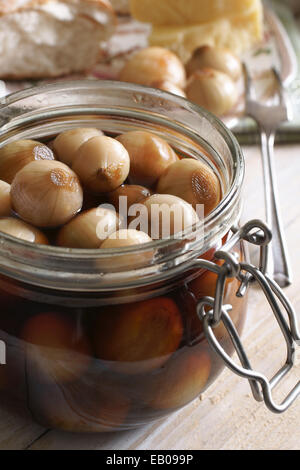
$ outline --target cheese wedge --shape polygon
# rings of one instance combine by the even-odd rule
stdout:
[[[257,3],[260,3],[260,0],[130,0],[130,7],[132,16],[139,21],[152,23],[154,25],[162,25],[166,26],[177,25],[200,24],[214,21],[225,17],[229,18],[243,14],[257,7]]]
[[[205,44],[218,47],[226,47],[238,55],[247,50],[260,41],[263,36],[263,12],[261,3],[258,0],[255,7],[246,13],[236,15],[222,18],[217,20],[195,25],[179,26],[153,26],[149,39],[150,46],[159,46],[168,48],[177,54],[184,63],[188,61],[195,49]]]

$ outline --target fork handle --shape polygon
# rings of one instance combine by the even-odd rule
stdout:
[[[267,222],[272,230],[273,235],[271,244],[272,256],[269,252],[269,265],[268,270],[274,279],[280,287],[285,287],[291,284],[291,271],[288,256],[286,243],[284,235],[280,213],[279,204],[278,189],[276,179],[274,163],[274,151],[275,133],[274,131],[268,132],[261,128],[261,144],[263,167],[266,208],[266,214]]]

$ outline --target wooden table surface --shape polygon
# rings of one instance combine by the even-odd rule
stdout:
[[[225,370],[214,384],[198,399],[188,406],[165,419],[137,430],[119,433],[83,435],[44,429],[28,418],[20,417],[17,412],[13,413],[0,404],[0,449],[95,449],[118,450],[146,449],[151,450],[256,449],[300,449],[300,399],[283,415],[272,414],[265,406],[254,401],[250,393],[248,382],[235,376],[229,370]],[[300,145],[276,147],[276,160],[283,218],[292,265],[294,282],[286,291],[297,312],[300,312],[300,246],[299,242],[300,222],[300,186],[299,182],[300,166]],[[268,310],[262,293],[253,287],[250,293],[248,316],[243,338],[254,367],[258,368],[269,377],[283,364],[285,357],[282,335],[274,319]],[[245,206],[243,219],[264,217],[263,192],[259,147],[248,147],[244,149],[247,167],[244,194]],[[298,350],[296,367],[288,376],[285,382],[274,395],[278,402],[284,395],[300,378],[300,354]]]

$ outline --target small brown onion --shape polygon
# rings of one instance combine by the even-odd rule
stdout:
[[[108,362],[110,368],[123,374],[127,374],[126,383],[132,382],[127,375],[144,374],[135,384],[141,383],[150,393],[151,389],[146,382],[149,377],[152,383],[156,375],[164,375],[164,366],[173,354],[179,348],[184,332],[183,318],[175,300],[161,296],[122,305],[115,305],[102,308],[96,312],[95,319],[91,329],[91,335],[95,357]],[[157,369],[152,375],[148,373]],[[145,394],[145,388],[143,388],[143,397]],[[138,388],[135,392],[138,397]]]
[[[200,69],[207,67],[215,69],[220,71],[228,75],[235,81],[241,77],[242,71],[241,62],[238,57],[233,54],[229,49],[215,47],[207,45],[198,48],[194,51],[193,55],[186,65],[186,69],[188,76],[191,76],[192,74]]]
[[[45,145],[39,142],[32,140],[19,140],[6,145],[0,149],[0,179],[10,184],[11,184],[16,174],[30,162],[44,160],[54,160],[53,152]]]
[[[56,385],[52,388],[53,384],[58,384],[65,389],[67,383],[74,383],[74,381],[79,380],[85,375],[92,361],[92,353],[89,341],[78,319],[77,315],[68,315],[63,309],[57,306],[50,308],[45,304],[39,306],[38,310],[32,309],[30,316],[27,314],[19,332],[20,337],[26,345],[26,354],[27,359],[35,371],[35,379],[39,384],[39,395],[48,395],[40,392],[49,388],[55,393]],[[56,416],[56,412],[52,409],[54,416]],[[57,401],[52,399],[52,403]]]
[[[155,81],[149,85],[152,87],[166,91],[182,97],[186,97],[186,95],[183,89],[182,89],[170,81],[164,80],[160,80],[162,81]]]
[[[151,391],[151,396],[149,400],[149,405],[156,409],[174,409],[182,407],[197,397],[207,384],[211,370],[211,360],[209,355],[205,350],[188,348],[192,350],[180,355],[174,360],[165,365],[164,374],[158,374],[154,379],[154,385]]]
[[[126,197],[127,208],[129,209],[132,205],[138,203],[151,195],[151,191],[147,188],[143,186],[135,185],[130,185],[124,184],[115,190],[107,194],[107,198],[110,203],[113,204],[117,211],[119,210],[120,202],[120,197]]]
[[[10,184],[7,183],[1,180],[0,181],[0,217],[6,216],[10,215],[12,209],[11,207],[11,203],[10,188],[11,190]]]
[[[98,136],[103,135],[102,131],[95,128],[77,128],[68,130],[58,135],[53,142],[53,148],[56,154],[58,159],[69,166],[71,166],[76,153],[80,146],[91,138]]]
[[[80,147],[77,152],[72,167],[86,188],[95,193],[102,193],[112,191],[121,185],[126,179],[129,173],[130,161],[128,153],[124,146],[115,139],[106,136],[92,137]]]
[[[152,241],[152,240],[146,233],[132,229],[122,229],[112,234],[100,245],[100,249],[119,249],[146,244]],[[146,264],[147,265],[153,260],[153,249],[149,250],[145,249],[138,253],[133,254],[125,254],[117,255],[109,260],[109,262],[111,269],[118,269],[126,267],[127,268],[133,269]]]
[[[81,210],[83,201],[83,192],[78,177],[71,169],[61,162],[53,161],[36,161],[29,164],[18,173],[13,181],[11,188],[11,198],[13,208],[22,219],[36,226],[43,227],[56,227],[65,224]]]
[[[168,81],[182,89],[184,89],[186,82],[186,74],[183,64],[175,54],[167,49],[160,47],[148,47],[136,52],[126,63],[120,72],[119,76],[119,80],[122,81],[134,83],[151,86],[151,83],[158,81]]]
[[[141,231],[130,229],[123,229],[111,234],[100,246],[101,249],[107,249],[127,247],[142,244],[151,242],[152,240],[147,234]]]
[[[145,200],[143,203],[147,210],[149,224],[148,233],[151,235],[152,239],[168,238],[173,235],[189,228],[199,221],[197,214],[191,205],[182,199],[173,195],[163,194],[154,194]]]
[[[41,244],[47,245],[49,243],[47,238],[41,231],[34,227],[18,219],[10,217],[0,218],[0,232],[2,232],[15,237],[32,243]]]
[[[122,143],[129,153],[130,159],[130,164],[129,181],[133,184],[142,185],[150,187],[154,185],[158,179],[169,166],[178,160],[178,158],[171,146],[164,140],[152,133],[145,131],[131,131],[117,137],[117,140]]]
[[[221,191],[220,184],[217,177],[208,166],[201,162],[190,158],[186,158],[175,163],[169,167],[159,180],[156,188],[158,193],[167,194],[172,194],[183,199],[192,205],[196,209],[197,204],[204,204],[204,215],[206,215],[214,209],[220,201],[221,195]]]
[[[61,229],[58,235],[57,242],[58,245],[63,247],[76,248],[97,249],[100,243],[108,237],[112,233],[117,231],[121,225],[121,221],[115,211],[100,207],[99,207],[81,213],[75,217],[63,227]]]
[[[192,75],[189,80],[187,85],[186,92],[188,99],[193,102],[204,108],[210,112],[218,116],[222,116],[228,113],[236,103],[238,99],[238,93],[236,84],[229,76],[217,70],[210,68],[203,68]]]

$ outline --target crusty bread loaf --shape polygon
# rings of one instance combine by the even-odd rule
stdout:
[[[108,39],[113,32],[115,20],[113,8],[108,0],[0,0],[0,78],[11,79],[38,78],[56,77],[87,70],[93,66],[100,58],[100,44]]]

